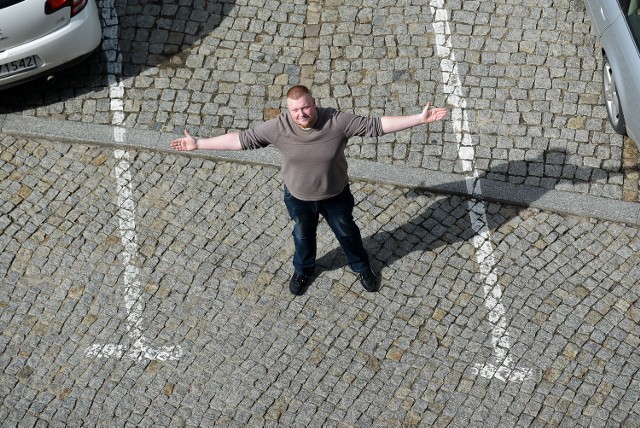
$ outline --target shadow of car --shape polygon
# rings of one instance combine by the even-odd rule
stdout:
[[[0,90],[7,88],[70,66],[88,57],[100,46],[102,32],[96,0],[0,0]]]
[[[608,116],[614,130],[619,134],[627,135],[640,145],[640,56],[639,52],[640,42],[640,0],[584,0],[591,17],[594,30],[602,48],[603,58],[603,90]]]

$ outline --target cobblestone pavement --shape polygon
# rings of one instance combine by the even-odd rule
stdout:
[[[288,0],[185,1],[155,0],[100,0],[107,42],[93,60],[58,77],[54,83],[38,82],[27,94],[21,87],[4,92],[0,112],[102,124],[112,124],[108,83],[109,67],[118,59],[124,66],[117,74],[124,86],[125,127],[180,133],[185,126],[201,136],[250,127],[280,112],[282,96],[290,84],[305,83],[313,88],[320,104],[371,115],[415,113],[428,101],[451,108],[453,120],[430,127],[428,134],[422,128],[380,138],[376,145],[355,141],[349,148],[349,157],[391,164],[408,165],[437,171],[462,173],[464,169],[456,144],[472,147],[474,168],[481,172],[491,171],[492,179],[563,189],[615,199],[638,200],[637,149],[610,130],[601,94],[601,56],[582,0],[517,0],[467,1],[417,0],[386,1]],[[512,165],[509,170],[499,170],[498,165]]]
[[[8,134],[0,133],[0,417],[3,426],[503,426],[640,426],[639,237],[637,219],[625,223],[479,201],[415,189],[354,180],[356,216],[385,285],[379,294],[365,293],[346,265],[325,223],[320,226],[320,271],[307,295],[295,298],[287,291],[292,250],[289,221],[281,201],[282,182],[277,168],[157,151],[146,146],[114,148],[19,136],[13,120]],[[312,86],[320,104],[372,115],[414,113],[427,101],[450,108],[449,121],[369,141],[354,140],[347,151],[352,162],[366,160],[390,168],[405,166],[465,178],[472,170],[489,180],[585,195],[599,203],[638,200],[638,162],[635,144],[612,133],[601,98],[601,56],[582,1],[431,1],[240,0],[234,1],[100,0],[105,36],[101,50],[89,61],[58,75],[53,83],[42,81],[1,92],[0,129],[7,114],[49,129],[74,123],[125,128],[113,137],[149,130],[166,139],[186,127],[199,136],[245,129],[279,113],[287,86],[301,82]]]
[[[486,203],[490,254],[471,229],[473,204],[463,198],[354,181],[355,214],[384,283],[381,293],[365,293],[345,264],[325,223],[320,227],[320,272],[306,296],[292,297],[287,290],[292,250],[289,221],[281,201],[282,182],[276,168],[212,161],[196,157],[24,139],[4,135],[0,140],[0,350],[0,418],[5,426],[402,426],[640,426],[639,228],[611,222]],[[482,272],[492,258],[491,273]]]

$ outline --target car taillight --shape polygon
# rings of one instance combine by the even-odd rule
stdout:
[[[67,7],[71,7],[71,15],[72,17],[81,11],[87,4],[87,0],[46,0],[45,5],[45,14],[51,14],[56,12],[63,8]]]

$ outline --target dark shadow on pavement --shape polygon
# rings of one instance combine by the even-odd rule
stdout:
[[[364,245],[371,257],[374,271],[378,272],[413,252],[422,252],[434,250],[440,247],[456,243],[469,241],[476,234],[470,220],[468,204],[472,197],[460,191],[460,194],[441,197],[404,224],[391,230],[384,230],[384,225],[379,231],[363,238]],[[562,171],[569,169],[573,172],[580,170],[584,176],[591,176],[593,172],[583,168],[579,168],[565,164],[566,156],[561,152],[546,152],[544,156],[531,162],[511,162],[503,164],[479,177],[505,182],[509,173],[520,172],[523,184],[529,176],[543,181],[548,188],[536,187],[534,192],[518,193],[517,198],[522,205],[505,207],[497,203],[485,203],[489,231],[493,231],[517,216],[532,203],[539,199],[562,179]],[[317,273],[334,270],[346,266],[346,260],[339,246],[318,258],[317,263]],[[410,190],[405,194],[409,198],[414,198],[419,195],[450,193],[452,189],[466,189],[466,182],[462,181],[427,190],[416,189]]]
[[[214,30],[235,6],[235,0],[219,1],[211,0],[180,2],[173,0],[115,0],[115,7],[118,20],[118,46],[121,57],[123,79],[139,76],[150,68],[156,67],[167,72],[168,77],[174,75],[176,69],[186,67],[185,61],[186,53]],[[114,59],[108,59],[105,50],[113,49],[112,42],[103,37],[102,47],[83,62],[55,73],[53,80],[48,81],[46,76],[0,92],[0,113],[13,113],[59,103],[61,108],[55,113],[65,114],[64,102],[82,102],[81,98],[86,94],[103,91],[108,87],[108,63]],[[107,105],[97,109],[103,113],[109,114],[108,95],[99,97],[107,99]],[[100,18],[105,29],[104,17]],[[77,108],[73,110],[81,112],[82,108]],[[142,91],[151,88],[137,88]]]

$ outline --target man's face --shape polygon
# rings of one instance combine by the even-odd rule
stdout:
[[[315,101],[310,94],[305,94],[305,95],[296,100],[291,99],[287,99],[287,106],[290,114],[294,122],[301,128],[311,128],[315,123],[317,119],[317,111]]]

